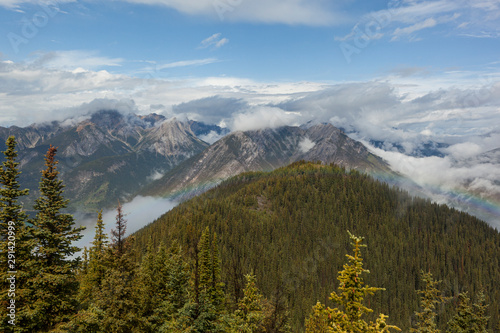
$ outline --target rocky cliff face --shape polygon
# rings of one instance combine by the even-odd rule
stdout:
[[[341,131],[330,124],[319,124],[309,128],[291,127],[232,133],[213,144],[200,154],[184,162],[144,189],[142,193],[152,195],[175,196],[179,194],[186,195],[186,189],[191,189],[186,196],[199,193],[230,177],[246,171],[268,171],[301,160],[321,161],[325,163],[332,163],[367,172],[390,172],[389,167],[383,160],[370,153],[362,144],[349,138]]]
[[[15,135],[18,145],[20,166],[23,173],[21,179],[23,185],[29,188],[31,193],[27,205],[29,209],[38,191],[39,171],[43,169],[43,157],[50,143],[58,148],[59,169],[66,188],[65,195],[70,199],[73,209],[90,211],[116,204],[117,200],[126,200],[139,191],[141,187],[185,160],[203,151],[209,145],[196,137],[188,123],[181,122],[175,119],[167,120],[162,116],[154,114],[143,116],[137,116],[133,114],[124,114],[111,110],[95,112],[87,119],[72,125],[56,122],[41,125],[36,124],[23,128],[16,127],[0,128],[0,148],[4,149],[4,143],[9,135]]]

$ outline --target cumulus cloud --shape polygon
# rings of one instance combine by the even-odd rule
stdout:
[[[232,122],[230,128],[235,131],[241,131],[256,130],[266,128],[275,128],[288,125],[299,125],[302,120],[299,113],[287,112],[279,108],[262,106],[248,109],[243,112],[233,115]]]
[[[232,114],[248,107],[248,103],[240,98],[228,98],[218,95],[194,100],[184,103],[174,105],[172,109],[175,114],[181,116],[194,120],[200,121],[211,124],[217,124],[224,120],[229,119]]]

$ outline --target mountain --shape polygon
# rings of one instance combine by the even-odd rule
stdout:
[[[9,135],[15,135],[18,142],[19,158],[22,174],[20,180],[24,186],[30,189],[30,196],[24,206],[30,207],[38,192],[39,171],[43,169],[43,157],[49,145],[58,147],[59,168],[61,172],[61,177],[66,186],[65,193],[66,198],[71,199],[71,210],[91,211],[115,205],[118,200],[128,200],[142,187],[180,163],[204,150],[209,145],[197,137],[190,127],[203,128],[204,124],[195,122],[182,122],[175,119],[166,120],[163,116],[154,114],[139,116],[132,114],[125,114],[112,110],[101,110],[80,121],[69,120],[62,122],[53,122],[46,124],[36,124],[23,128],[16,127],[0,128],[0,148],[5,149],[4,143]]]
[[[185,197],[199,193],[230,177],[246,171],[269,171],[299,160],[320,161],[327,163],[334,163],[350,169],[357,169],[365,172],[390,173],[390,168],[382,159],[372,154],[360,143],[351,139],[340,130],[329,124],[317,124],[312,126],[294,127],[287,126],[274,129],[265,129],[245,132],[239,131],[231,133],[213,144],[200,154],[182,163],[167,173],[160,179],[145,187],[142,193],[146,195],[179,196]]]
[[[366,238],[367,248],[362,249],[365,268],[371,272],[363,278],[368,285],[387,289],[367,299],[367,303],[375,312],[389,315],[388,322],[399,326],[403,332],[409,332],[410,325],[415,322],[415,311],[419,311],[419,296],[416,291],[423,288],[420,271],[431,272],[437,280],[443,280],[438,286],[445,296],[453,298],[444,306],[439,308],[438,324],[442,333],[455,308],[458,293],[468,291],[471,298],[481,289],[485,291],[491,327],[497,327],[500,311],[500,233],[478,219],[460,211],[419,198],[412,197],[406,192],[377,181],[354,170],[348,171],[336,166],[314,163],[298,162],[268,173],[260,172],[244,173],[228,180],[203,194],[184,202],[134,234],[137,261],[148,246],[180,244],[194,268],[193,254],[197,252],[197,241],[207,226],[217,234],[223,282],[228,303],[241,298],[245,274],[256,274],[259,289],[271,303],[276,304],[280,300],[288,306],[293,332],[302,332],[305,318],[317,301],[336,307],[328,299],[329,294],[338,288],[337,274],[346,261],[345,254],[351,253],[348,232]],[[288,127],[279,131],[297,131]]]

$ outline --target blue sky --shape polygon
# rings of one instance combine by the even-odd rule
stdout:
[[[389,161],[394,169],[409,176],[421,185],[446,191],[465,191],[493,199],[500,208],[500,168],[497,161],[477,157],[500,146],[500,0],[154,0],[76,1],[0,0],[0,126],[25,126],[35,122],[58,120],[70,123],[86,118],[92,112],[104,108],[143,114],[154,112],[170,117],[188,118],[226,126],[233,130],[246,130],[285,125],[298,125],[311,120],[329,122],[348,131],[350,136],[365,143],[375,152]],[[444,143],[443,156],[418,156],[419,149],[429,141]],[[384,150],[370,146],[370,140],[385,141]],[[404,154],[395,149],[396,145],[405,148]],[[500,227],[500,216],[495,216],[496,222]]]
[[[41,1],[2,0],[0,4],[0,14],[2,18],[0,46],[3,59],[18,62],[33,60],[43,53],[57,52],[62,58],[69,53],[73,56],[64,63],[66,69],[80,66],[94,70],[105,69],[111,73],[138,76],[152,68],[174,63],[179,66],[158,71],[154,74],[163,78],[222,76],[241,77],[263,81],[314,81],[331,82],[371,79],[385,75],[395,69],[419,67],[431,72],[439,72],[449,69],[481,71],[487,69],[500,60],[499,25],[499,2],[494,0],[460,1],[441,0],[437,1],[353,1],[298,0],[284,1],[215,0],[180,1],[162,0],[152,1],[54,1],[48,3],[49,13],[40,6]],[[218,36],[213,43],[205,45],[201,42],[214,35]],[[95,59],[92,63],[82,60],[91,56]]]

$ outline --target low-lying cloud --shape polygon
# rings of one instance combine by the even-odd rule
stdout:
[[[138,196],[131,201],[122,205],[122,211],[125,217],[127,226],[126,231],[126,236],[130,235],[153,221],[176,206],[179,203],[169,200],[170,199]],[[96,218],[78,218],[79,214],[76,214],[76,223],[80,225],[84,225],[88,228],[83,232],[84,236],[76,245],[82,248],[91,246],[95,233]],[[111,237],[111,230],[115,228],[116,216],[117,210],[115,209],[103,211],[103,221],[105,225],[105,230],[109,237]]]

